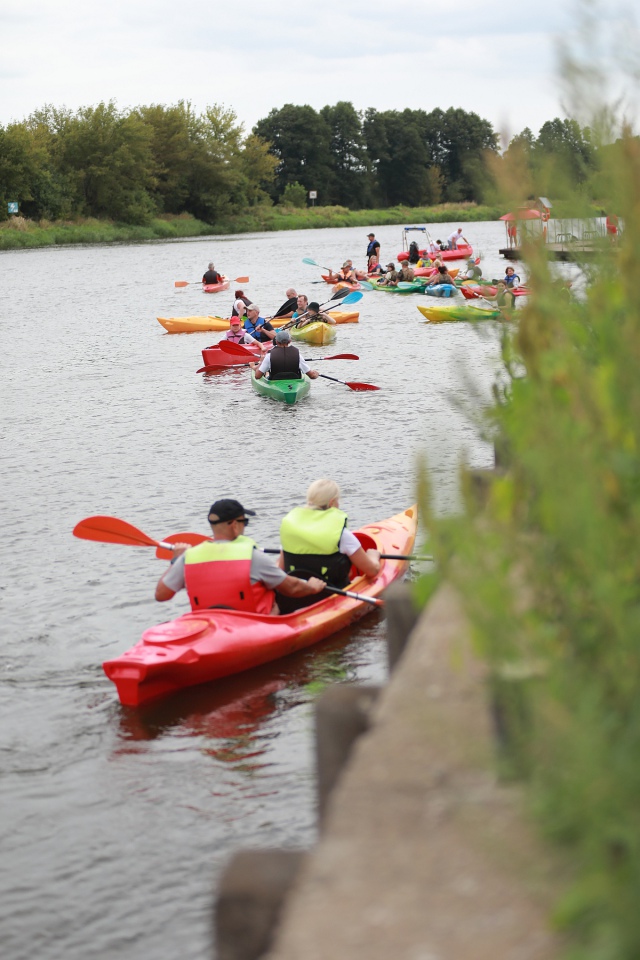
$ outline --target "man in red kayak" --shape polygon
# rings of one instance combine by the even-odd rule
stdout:
[[[202,283],[208,285],[217,284],[222,282],[222,276],[216,271],[214,267],[214,263],[210,262],[207,270],[204,274],[202,279]]]
[[[307,580],[288,575],[261,551],[253,540],[244,535],[250,516],[255,516],[255,511],[247,510],[235,499],[220,499],[211,506],[208,517],[214,537],[194,547],[178,544],[174,545],[171,565],[158,582],[155,593],[156,601],[168,601],[181,589],[186,587],[193,611],[218,607],[248,612],[267,614],[280,613],[275,601],[275,590],[287,597],[304,597],[319,594],[324,588],[326,582],[314,576]]]
[[[376,576],[380,568],[380,552],[375,549],[364,549],[357,537],[347,529],[347,515],[339,509],[340,488],[334,480],[321,479],[312,483],[306,491],[306,506],[293,508],[283,519],[280,528],[282,550],[279,562],[290,575],[320,577],[327,583],[343,588],[349,585],[352,564],[360,574],[371,577]],[[318,601],[310,598],[288,596],[281,603],[282,613],[288,613]]]

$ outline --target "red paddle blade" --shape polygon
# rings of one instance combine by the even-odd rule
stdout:
[[[253,359],[255,355],[249,349],[241,344],[238,344],[232,341],[222,339],[217,346],[224,352],[238,356],[244,356]]]
[[[183,532],[181,533],[172,534],[162,539],[164,543],[189,543],[192,547],[206,540],[210,539],[208,536],[191,532]],[[172,557],[172,551],[159,546],[156,550],[156,557],[159,559],[165,559],[170,560]]]
[[[318,358],[311,358],[314,363],[316,359],[317,360],[331,360],[340,359],[355,360],[359,360],[359,356],[354,354],[344,353],[343,354],[333,355],[328,357]]]
[[[375,385],[359,382],[351,382],[345,381],[346,385],[351,389],[357,391],[376,391],[382,388]]]
[[[250,278],[248,276],[245,276],[241,277],[237,277],[234,282],[239,283],[245,284],[250,282]]]
[[[156,546],[159,542],[145,535],[141,530],[126,522],[117,518],[108,516],[92,516],[81,521],[74,527],[73,535],[79,538],[98,542],[113,543],[135,546]]]

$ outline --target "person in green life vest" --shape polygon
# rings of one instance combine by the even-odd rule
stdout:
[[[373,578],[380,570],[380,553],[374,549],[364,550],[356,536],[347,529],[347,515],[339,509],[340,488],[334,480],[320,479],[313,482],[307,490],[305,506],[296,507],[283,518],[280,528],[281,551],[279,563],[288,574],[300,577],[319,578],[333,586],[342,588],[348,586],[352,564],[362,574]],[[323,595],[310,598],[301,597],[285,598],[281,608],[283,612],[290,612],[322,599]]]
[[[158,582],[155,593],[155,600],[167,601],[185,586],[193,610],[220,607],[261,614],[276,614],[281,612],[275,601],[275,593],[288,598],[308,597],[320,594],[323,590],[325,581],[317,577],[299,578],[288,574],[261,551],[253,540],[245,535],[245,529],[255,511],[247,510],[235,499],[220,499],[211,506],[208,517],[213,537],[194,547],[183,543],[174,544],[171,565]]]

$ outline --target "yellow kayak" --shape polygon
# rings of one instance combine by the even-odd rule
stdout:
[[[336,337],[335,326],[322,322],[313,322],[299,328],[292,327],[290,331],[292,340],[322,345],[326,345],[332,343]]]
[[[431,323],[437,323],[451,321],[478,321],[498,319],[501,315],[500,310],[494,310],[477,307],[465,302],[459,305],[451,305],[417,306],[418,311]]]
[[[229,328],[229,319],[215,316],[166,317],[157,317],[158,321],[168,333],[207,332],[207,331],[226,332]],[[337,324],[359,322],[359,311],[332,311],[331,315],[335,320]],[[290,318],[280,318],[269,321],[276,328],[290,322]]]

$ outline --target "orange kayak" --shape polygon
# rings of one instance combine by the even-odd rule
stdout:
[[[249,669],[307,647],[348,626],[371,610],[371,605],[364,600],[335,594],[313,605],[287,615],[268,616],[225,609],[198,610],[146,630],[137,644],[120,656],[103,664],[104,673],[116,686],[120,702],[128,706],[136,706],[187,687],[210,682]],[[412,551],[417,529],[417,506],[415,505],[387,519],[364,526],[359,532],[364,546],[374,546],[382,553],[407,555]],[[357,575],[348,588],[366,597],[375,598],[404,573],[408,565],[406,560],[384,559],[375,579]]]
[[[158,321],[168,333],[215,332],[225,332],[229,330],[229,319],[215,316],[188,316],[186,317],[157,317]],[[338,324],[359,322],[359,311],[335,310],[328,306],[328,311]],[[278,318],[270,321],[273,327],[278,327],[290,322],[290,319]]]

